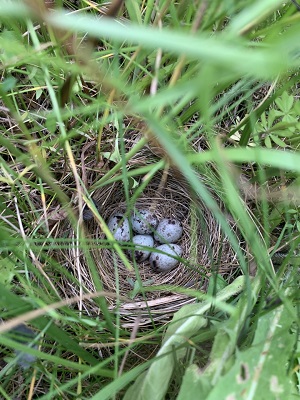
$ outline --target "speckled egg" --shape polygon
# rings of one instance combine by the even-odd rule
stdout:
[[[181,257],[182,253],[182,249],[181,246],[171,243],[173,244],[163,244],[155,248],[168,254],[157,253],[157,252],[153,251],[150,256],[150,264],[154,272],[167,272],[173,269],[179,264],[178,260],[172,257],[173,256]]]
[[[172,243],[176,242],[181,238],[183,230],[181,223],[177,220],[172,218],[165,218],[160,221],[158,225],[154,236],[155,240],[161,243]]]
[[[141,249],[140,246],[145,247],[153,248],[154,244],[154,240],[152,236],[150,235],[135,235],[132,239],[133,244],[135,244],[135,251],[130,251],[129,253],[129,257],[131,258],[135,258],[137,262],[142,262],[146,260],[149,256],[150,254],[150,249],[149,251],[145,249]]]
[[[130,240],[130,231],[129,222],[127,218],[122,218],[125,217],[121,214],[117,213],[110,217],[108,221],[107,225],[109,229],[112,233],[114,237],[117,241],[123,241],[125,242]]]
[[[156,228],[158,224],[158,219],[156,215],[150,211],[145,209],[141,209],[143,210],[136,210],[136,212],[131,216],[131,220],[132,228],[136,233],[141,234],[151,234]]]

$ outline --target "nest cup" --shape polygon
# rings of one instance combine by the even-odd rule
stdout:
[[[226,237],[222,236],[221,229],[208,209],[200,203],[195,204],[190,196],[185,182],[171,170],[167,173],[157,173],[134,204],[135,209],[147,209],[156,214],[159,220],[166,218],[175,218],[181,222],[183,229],[183,234],[177,243],[182,247],[182,262],[169,272],[156,273],[151,269],[149,260],[137,264],[137,268],[129,271],[112,247],[106,237],[97,221],[93,219],[85,223],[90,237],[100,246],[92,246],[91,252],[105,290],[116,292],[130,300],[121,304],[116,311],[120,313],[124,328],[132,326],[139,315],[139,325],[146,325],[160,320],[165,323],[171,315],[184,304],[194,301],[194,298],[167,288],[159,291],[146,291],[143,296],[141,292],[133,294],[138,272],[143,286],[171,285],[172,287],[206,289],[209,278],[213,272],[218,272],[228,281],[237,269],[238,265],[235,253]],[[112,184],[100,189],[94,193],[93,198],[100,207],[101,216],[107,222],[110,217],[117,212],[130,216],[133,210],[128,208],[122,182]],[[95,290],[83,255],[81,255],[80,266],[82,284],[91,291]],[[84,305],[89,313],[99,313],[99,309],[93,301],[89,301]],[[115,311],[115,300],[107,298],[111,308]],[[126,252],[133,245],[127,243],[121,248]],[[73,258],[69,253],[68,257],[71,263]],[[135,192],[133,188],[131,195]]]

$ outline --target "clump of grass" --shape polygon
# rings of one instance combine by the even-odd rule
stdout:
[[[0,116],[1,212],[1,316],[4,321],[0,327],[1,352],[4,360],[0,374],[0,392],[2,397],[127,398],[145,399],[182,398],[219,398],[242,392],[251,399],[263,391],[271,398],[297,395],[299,380],[297,370],[299,362],[298,271],[299,225],[298,188],[299,174],[297,98],[298,39],[297,10],[292,2],[246,0],[241,3],[210,1],[192,2],[113,2],[116,8],[83,1],[77,3],[59,2],[53,11],[44,2],[1,2],[1,30],[0,35],[2,71]],[[137,175],[147,180],[150,173],[172,169],[183,178],[193,199],[205,205],[220,227],[220,236],[229,241],[236,254],[236,279],[222,280],[218,270],[212,272],[207,292],[195,290],[196,303],[181,307],[169,322],[155,323],[145,332],[138,316],[130,328],[123,327],[120,315],[109,308],[110,298],[119,306],[123,299],[116,273],[116,292],[107,291],[91,254],[92,248],[118,246],[111,237],[99,243],[90,237],[82,221],[81,213],[86,202],[90,205],[103,231],[107,231],[104,219],[91,202],[94,191],[104,190],[117,181],[122,183],[124,202],[129,206]],[[10,334],[19,323],[29,323],[39,347],[30,347]],[[14,358],[14,350],[29,354],[34,361],[24,374]],[[65,263],[59,255],[72,248],[75,262]],[[86,259],[88,282],[80,271],[80,254]],[[142,166],[144,152],[150,149],[155,156]],[[60,226],[68,220],[69,231],[62,237]],[[87,306],[90,301],[98,312],[96,317]],[[290,126],[282,114],[293,114]],[[80,288],[74,297],[68,298],[74,287]],[[240,238],[230,229],[237,225]],[[281,114],[273,117],[279,103]],[[264,133],[258,129],[264,121]],[[125,255],[122,262],[130,265]]]

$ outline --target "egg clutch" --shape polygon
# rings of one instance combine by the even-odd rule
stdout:
[[[107,226],[117,241],[126,242],[130,241],[130,223],[134,234],[132,238],[132,242],[134,246],[134,250],[128,250],[128,255],[132,260],[134,257],[137,262],[145,262],[148,258],[153,272],[167,272],[176,267],[179,263],[178,257],[182,256],[182,250],[181,246],[175,243],[182,237],[183,229],[181,224],[178,220],[171,218],[166,218],[159,220],[155,214],[149,210],[145,209],[136,209],[130,218],[130,222],[122,213],[115,213],[108,219]]]

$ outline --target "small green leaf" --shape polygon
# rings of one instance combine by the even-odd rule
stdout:
[[[293,115],[296,115],[294,116],[299,117],[300,113],[300,101],[298,100],[299,101],[295,101],[293,108]]]
[[[15,271],[15,264],[10,258],[6,257],[4,258],[0,258],[0,283],[1,283],[8,288],[15,274],[14,269]]]
[[[286,123],[288,127],[288,129],[292,131],[293,132],[294,132],[296,128],[295,125],[297,124],[298,120],[294,117],[291,115],[285,115],[282,120],[282,122]]]
[[[272,148],[272,144],[271,141],[270,136],[266,136],[265,140],[265,144],[267,148],[271,149]]]
[[[276,118],[276,111],[273,109],[271,109],[268,115],[268,125],[269,129],[272,127],[274,122]]]
[[[271,134],[270,133],[270,138],[272,139],[274,143],[283,148],[287,147],[286,146],[285,142],[278,137],[278,136]]]
[[[285,91],[281,96],[275,100],[275,102],[278,107],[284,114],[288,114],[292,107],[293,107],[294,99],[292,95],[287,95],[289,94]]]
[[[276,109],[273,109],[274,114],[276,118],[281,118],[283,115],[284,114],[280,111]]]
[[[56,130],[57,125],[56,118],[54,114],[50,114],[47,118],[45,123],[45,127],[53,134]]]
[[[6,93],[14,89],[16,85],[17,81],[17,79],[12,76],[9,76],[0,83],[1,86],[3,91]]]
[[[289,129],[291,128],[296,128],[297,123],[288,124],[288,123],[281,121],[280,122],[274,125],[272,129],[273,133],[276,133],[277,136],[284,137],[291,137],[293,136],[293,132]],[[296,129],[292,129],[294,130]]]
[[[291,214],[295,214],[299,212],[295,209],[290,209],[286,211],[288,212],[286,213]]]
[[[128,186],[130,190],[132,189],[136,189],[134,188],[138,187],[139,183],[132,177],[128,177]]]
[[[117,163],[121,161],[122,158],[119,149],[119,138],[116,134],[115,147],[113,152],[103,152],[102,155],[105,158],[111,161],[112,161],[117,164]]]
[[[269,126],[268,125],[268,121],[265,111],[263,114],[262,112],[261,119],[261,125],[263,126],[265,130],[267,130]]]

